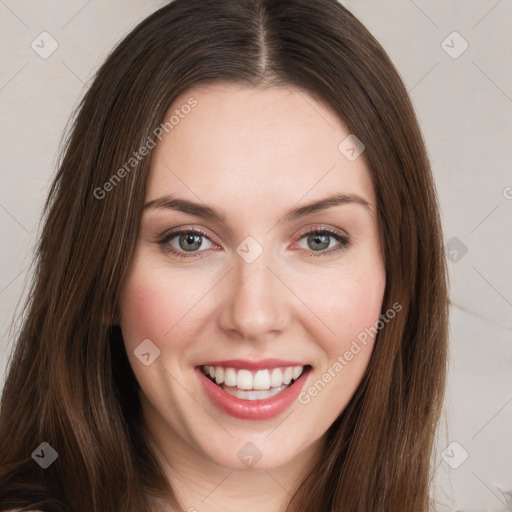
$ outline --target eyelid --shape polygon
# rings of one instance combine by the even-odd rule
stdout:
[[[164,250],[180,257],[189,258],[200,258],[208,250],[192,251],[188,254],[184,251],[179,251],[174,248],[168,247],[170,241],[177,236],[187,233],[191,233],[200,235],[208,240],[213,244],[219,246],[221,245],[212,240],[212,237],[201,228],[189,226],[180,226],[166,231],[156,239],[156,243],[160,245]],[[338,241],[338,247],[327,249],[320,251],[305,251],[312,253],[308,255],[313,257],[327,255],[331,254],[341,249],[347,248],[351,243],[352,238],[349,234],[342,230],[321,225],[314,225],[303,229],[298,234],[294,236],[294,244],[302,240],[307,235],[314,233],[327,233]]]
[[[213,241],[211,235],[201,228],[197,227],[190,226],[184,225],[186,226],[181,226],[167,230],[165,232],[158,236],[158,240],[173,238],[178,235],[186,233],[190,233],[199,234],[211,241],[217,245],[220,245]]]
[[[296,238],[296,243],[300,242],[306,235],[317,233],[326,233],[331,237],[337,240],[337,246],[319,251],[305,251],[309,254],[305,256],[309,258],[323,257],[327,257],[337,253],[340,251],[348,249],[352,244],[352,237],[346,231],[321,225],[317,225],[313,226],[310,226],[301,232]]]
[[[198,251],[191,251],[189,255],[184,251],[180,251],[170,246],[170,240],[174,239],[174,238],[183,234],[190,233],[200,235],[210,241],[214,245],[220,246],[211,238],[214,238],[201,228],[189,226],[180,226],[166,231],[156,238],[156,242],[163,250],[179,257],[187,258],[189,257],[193,258],[202,257],[202,254],[206,252],[206,250]]]
[[[323,225],[314,225],[308,227],[303,230],[299,231],[299,234],[295,236],[299,239],[303,237],[303,236],[312,232],[326,232],[343,237],[350,238],[349,234],[343,230],[335,228],[327,227]]]

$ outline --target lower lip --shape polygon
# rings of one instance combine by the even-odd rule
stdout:
[[[297,380],[283,391],[272,397],[262,400],[255,400],[251,401],[237,398],[227,393],[219,386],[214,383],[204,375],[199,366],[196,370],[203,387],[210,400],[220,409],[224,412],[236,418],[247,420],[265,420],[273,418],[277,416],[287,409],[297,398],[305,384],[309,370],[305,371]]]

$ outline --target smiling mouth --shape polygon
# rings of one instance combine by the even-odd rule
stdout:
[[[255,370],[228,368],[217,366],[202,365],[201,370],[206,377],[228,394],[237,398],[251,401],[268,399],[280,393],[292,385],[302,375],[311,369],[311,365],[299,366],[289,366]]]

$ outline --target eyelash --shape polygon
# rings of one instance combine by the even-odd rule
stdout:
[[[339,244],[336,248],[326,249],[319,251],[307,251],[311,253],[306,257],[313,257],[313,258],[332,255],[334,253],[347,248],[351,245],[351,237],[327,228],[314,228],[302,234],[301,234],[298,240],[299,241],[311,234],[327,234],[337,240]],[[206,238],[211,241],[206,233],[205,233],[199,229],[185,229],[163,234],[157,241],[157,243],[163,250],[181,258],[192,258],[204,251],[193,251],[189,254],[177,251],[169,245],[170,241],[177,236],[184,234],[195,234]]]

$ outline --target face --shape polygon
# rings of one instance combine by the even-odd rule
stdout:
[[[221,84],[192,90],[176,100],[165,119],[180,110],[180,114],[153,150],[136,254],[120,294],[120,323],[130,364],[141,387],[141,404],[155,444],[172,454],[232,469],[271,469],[294,463],[313,451],[354,394],[366,370],[375,340],[366,329],[378,323],[385,285],[385,272],[380,247],[375,194],[364,154],[353,161],[338,148],[350,133],[339,119],[305,92],[290,88],[253,89]],[[346,200],[325,202],[343,195]]]

